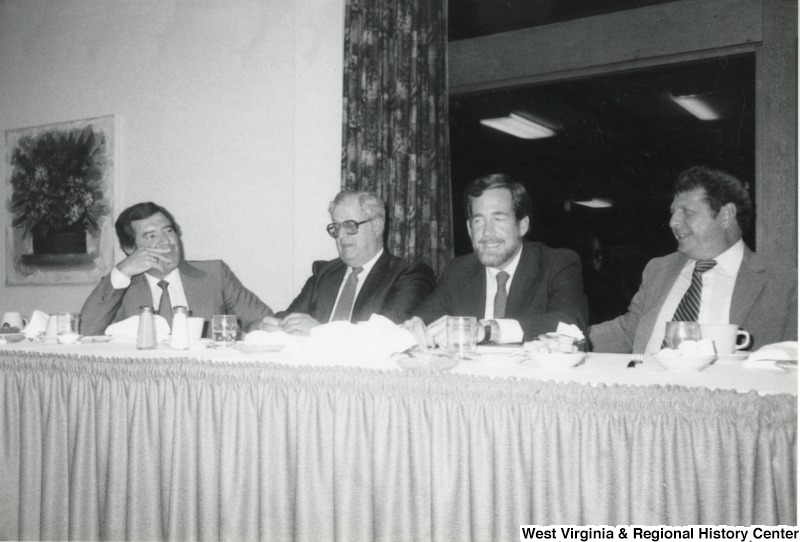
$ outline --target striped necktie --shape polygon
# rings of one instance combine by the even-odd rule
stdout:
[[[696,322],[699,314],[700,304],[703,284],[702,277],[704,273],[712,269],[718,263],[714,260],[700,260],[696,261],[690,285],[680,302],[671,321],[681,321]]]
[[[494,301],[494,306],[493,317],[496,319],[501,319],[505,317],[506,306],[507,302],[507,295],[506,284],[510,277],[508,273],[504,271],[500,271],[496,276],[497,284],[497,290]]]
[[[162,290],[157,314],[165,318],[170,326],[172,326],[173,314],[172,305],[168,290],[169,283],[164,280],[160,280],[157,284]]]
[[[351,316],[352,309],[355,299],[358,280],[358,274],[363,270],[362,266],[357,268],[353,268],[345,283],[335,309],[333,315],[330,319],[331,322],[340,320],[349,321]]]

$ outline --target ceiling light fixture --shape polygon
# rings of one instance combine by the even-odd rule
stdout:
[[[484,125],[523,139],[537,139],[550,137],[555,135],[555,131],[518,114],[512,113],[509,116],[489,119],[483,119],[479,122]]]
[[[698,95],[671,96],[673,101],[700,120],[706,121],[719,119],[720,115],[709,102],[707,98],[710,94],[696,94]]]
[[[580,205],[591,208],[609,208],[613,206],[612,202],[610,200],[602,198],[593,198],[589,200],[579,201],[574,201],[575,204]]]

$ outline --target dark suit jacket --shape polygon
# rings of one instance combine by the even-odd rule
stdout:
[[[508,295],[506,318],[518,320],[524,333],[524,340],[532,340],[542,333],[555,331],[559,322],[576,325],[584,330],[588,320],[588,305],[583,289],[580,259],[575,252],[563,249],[551,249],[540,243],[524,242],[522,252]],[[485,268],[474,253],[455,258],[448,263],[443,276],[433,292],[415,313],[428,324],[444,315],[484,317],[486,298],[486,275]]]
[[[367,321],[372,314],[381,314],[396,323],[401,323],[410,317],[412,312],[431,291],[435,282],[434,274],[427,265],[420,263],[410,264],[384,250],[367,277],[354,303],[351,322]],[[278,314],[279,317],[292,313],[306,313],[322,323],[327,323],[332,312],[341,283],[346,273],[346,264],[339,259],[328,261],[316,261],[312,266],[312,276],[308,279],[301,292],[286,310]]]
[[[244,287],[227,265],[221,260],[204,261],[182,262],[178,268],[186,297],[192,316],[202,317],[207,320],[205,336],[209,335],[211,317],[215,314],[235,314],[239,319],[244,330],[256,327],[263,317],[272,315],[272,310],[254,294]],[[151,292],[144,274],[132,277],[130,286],[126,289],[113,289],[109,274],[103,278],[99,285],[94,289],[85,302],[81,311],[81,333],[87,335],[103,334],[109,324],[140,314],[140,305],[154,305]]]
[[[764,345],[787,340],[797,340],[797,269],[786,269],[777,264],[757,255],[745,247],[744,257],[735,283],[728,321],[751,333],[753,340],[752,350],[757,349]],[[593,326],[589,329],[589,338],[595,351],[625,353],[634,352],[644,352],[652,334],[663,303],[689,258],[676,252],[669,255],[651,260],[644,269],[641,287],[631,302],[627,313],[612,320]]]

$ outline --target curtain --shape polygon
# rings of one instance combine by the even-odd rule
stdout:
[[[387,203],[387,248],[396,255],[410,261],[425,261],[438,274],[453,254],[448,131],[447,54],[447,0],[348,0],[346,5],[345,30],[342,185],[346,189],[375,191]]]
[[[550,381],[502,379],[449,374],[253,363],[217,363],[198,360],[103,358],[65,354],[11,353],[0,357],[0,539],[213,540],[460,540],[517,540],[520,524],[621,525],[796,524],[797,397],[678,387],[564,384]]]

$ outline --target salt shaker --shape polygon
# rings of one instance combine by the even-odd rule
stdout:
[[[188,307],[184,306],[175,306],[173,309],[173,317],[170,348],[180,350],[186,350],[189,348],[188,327]]]
[[[139,349],[151,349],[155,348],[157,343],[155,331],[153,308],[150,306],[141,306],[136,346]]]

